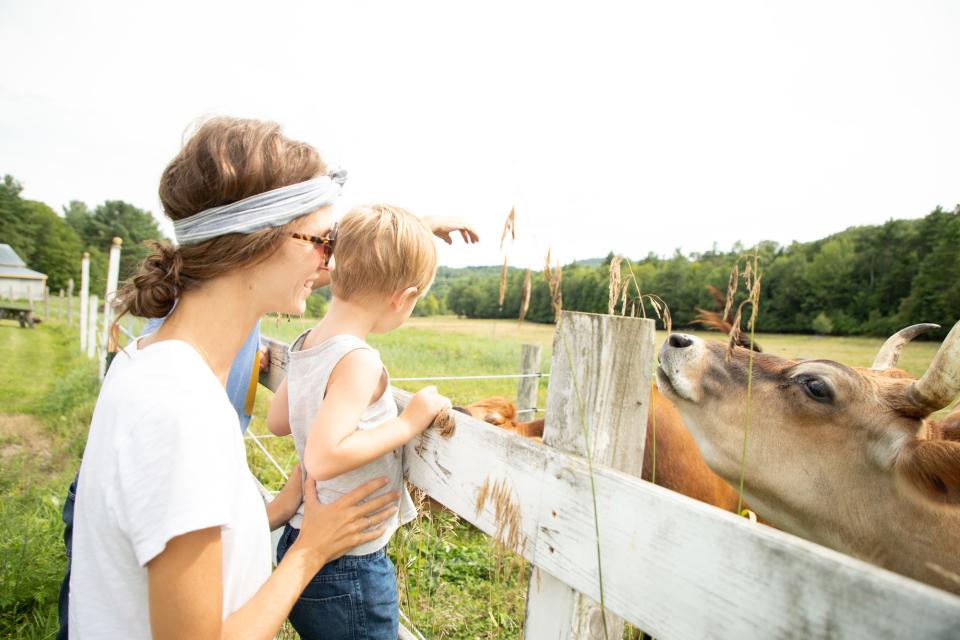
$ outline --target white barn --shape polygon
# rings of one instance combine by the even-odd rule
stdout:
[[[26,299],[38,301],[43,299],[46,285],[47,278],[45,274],[27,268],[26,264],[8,244],[0,244],[0,297],[11,299]]]

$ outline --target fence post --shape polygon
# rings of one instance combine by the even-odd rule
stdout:
[[[57,317],[58,321],[62,323],[64,320],[65,311],[64,306],[64,292],[63,288],[59,288],[59,301],[57,309]]]
[[[655,339],[653,320],[563,311],[555,333],[545,421],[544,443],[570,453],[585,455],[584,431],[589,441],[594,465],[603,465],[640,476],[642,465]],[[605,628],[600,606],[539,568],[529,582],[524,637],[562,639],[604,638]],[[617,640],[622,636],[623,622],[614,615],[606,613],[606,628],[608,640]],[[601,567],[617,562],[601,548]],[[541,505],[547,514],[556,512],[549,503]],[[598,527],[602,531],[605,523],[600,520]]]
[[[80,327],[80,351],[90,353],[87,347],[88,326],[89,290],[89,274],[90,260],[89,253],[84,252],[81,263],[80,315],[79,321]]]
[[[49,323],[50,319],[50,307],[49,305],[50,291],[49,287],[44,287],[44,321]]]
[[[103,380],[106,372],[109,347],[109,342],[110,327],[112,323],[112,307],[118,283],[120,254],[122,241],[121,237],[114,237],[110,249],[108,266],[107,281],[104,300],[103,326],[101,343],[104,347],[99,357],[99,380]]]
[[[72,309],[72,302],[74,286],[74,282],[73,278],[68,279],[67,300],[67,324],[68,328],[73,326],[72,325],[73,314]]]
[[[97,337],[97,321],[99,298],[95,295],[90,295],[88,304],[89,308],[87,314],[88,326],[81,333],[87,332],[86,345],[86,353],[89,358],[95,357]]]
[[[530,377],[528,378],[520,378],[518,384],[516,404],[518,410],[516,419],[519,423],[536,419],[536,409],[538,401],[539,383],[540,377]],[[538,345],[522,344],[519,374],[540,374],[542,348]]]

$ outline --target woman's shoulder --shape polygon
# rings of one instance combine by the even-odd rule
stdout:
[[[140,413],[151,413],[155,411],[166,413],[176,413],[186,411],[218,411],[230,406],[222,385],[195,349],[187,343],[176,340],[166,340],[149,345],[128,356],[121,353],[114,359],[120,366],[105,383],[102,395],[105,400],[138,408]]]

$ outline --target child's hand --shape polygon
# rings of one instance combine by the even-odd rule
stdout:
[[[440,410],[451,405],[451,401],[446,397],[439,394],[435,386],[428,386],[414,394],[401,416],[411,427],[414,435],[422,433],[433,421]]]

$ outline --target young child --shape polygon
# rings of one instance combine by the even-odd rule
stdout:
[[[331,273],[332,301],[324,318],[315,327],[298,337],[291,346],[287,378],[274,400],[268,420],[271,431],[279,435],[292,432],[301,466],[316,483],[320,502],[333,501],[363,481],[385,475],[391,480],[381,491],[401,491],[399,512],[386,521],[385,534],[323,567],[308,586],[290,613],[290,621],[303,639],[398,638],[398,600],[395,571],[384,550],[394,530],[417,515],[402,478],[402,446],[427,428],[449,401],[430,386],[415,394],[405,410],[399,416],[389,386],[389,378],[377,352],[364,341],[369,334],[386,332],[401,326],[432,282],[436,269],[436,251],[430,229],[418,218],[405,210],[385,205],[358,207],[344,216],[336,230],[334,268]],[[278,546],[278,562],[297,537],[302,516],[299,512],[287,525]],[[276,415],[286,407],[287,416]]]

